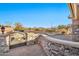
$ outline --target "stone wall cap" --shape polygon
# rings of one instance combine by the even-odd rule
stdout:
[[[71,41],[63,40],[50,37],[47,35],[42,34],[41,36],[42,36],[46,39],[52,42],[53,42],[61,44],[70,46],[79,48],[79,42],[75,42]]]

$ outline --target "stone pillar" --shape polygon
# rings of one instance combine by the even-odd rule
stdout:
[[[6,43],[6,36],[4,35],[0,35],[0,55],[4,55],[8,50],[9,52],[9,48],[7,44]]]
[[[26,46],[27,44],[28,34],[26,33],[25,32],[26,40]]]
[[[79,20],[72,20],[72,31],[73,37],[72,35],[73,39],[72,37],[73,41],[79,42]]]

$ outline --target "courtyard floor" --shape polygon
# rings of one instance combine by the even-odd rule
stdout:
[[[11,49],[10,50],[8,53],[5,53],[6,56],[46,56],[46,55],[41,47],[37,44],[36,45],[24,46],[19,47]]]

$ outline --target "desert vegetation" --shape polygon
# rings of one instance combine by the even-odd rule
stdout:
[[[72,26],[70,25],[59,25],[55,27],[43,28],[45,27],[31,27],[33,28],[29,27],[25,27],[20,23],[18,22],[13,25],[15,26],[11,26],[12,24],[7,25],[9,24],[7,24],[3,26],[8,27],[14,28],[12,29],[15,31],[22,31],[20,32],[28,31],[37,32],[46,33],[44,32],[51,33],[59,33],[64,34],[68,32],[68,29]],[[1,24],[0,27],[2,26]]]

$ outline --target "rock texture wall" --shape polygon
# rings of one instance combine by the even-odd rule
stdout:
[[[14,33],[9,33],[11,34],[7,35],[6,40],[7,45],[9,46],[18,44],[25,43],[27,44],[25,45],[31,45],[36,43],[36,39],[39,35],[40,34],[30,33],[18,32],[12,32]]]
[[[0,55],[2,55],[9,50],[9,48],[6,43],[6,37],[4,35],[0,35]]]
[[[48,56],[78,56],[79,54],[79,48],[74,47],[66,45],[64,45],[60,43],[61,44],[54,42],[50,41],[46,39],[42,36],[41,35],[38,39],[38,42],[39,44],[43,49]]]

